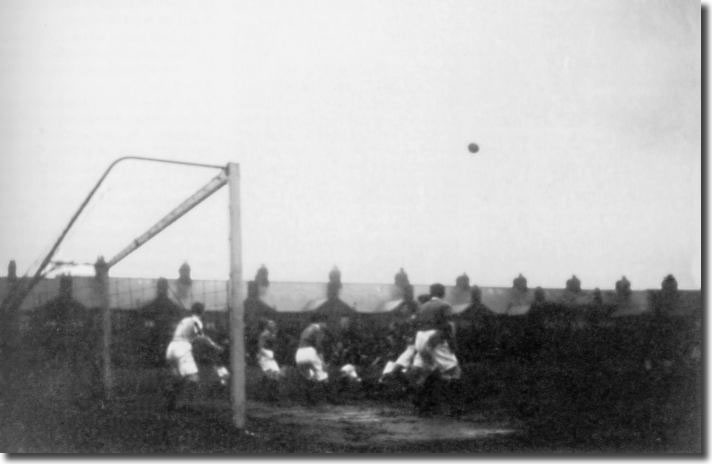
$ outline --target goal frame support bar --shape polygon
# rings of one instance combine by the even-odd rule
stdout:
[[[227,184],[227,176],[223,171],[208,183],[170,212],[149,229],[143,234],[135,239],[126,247],[110,260],[106,263],[110,268],[115,265],[152,238],[221,188]]]

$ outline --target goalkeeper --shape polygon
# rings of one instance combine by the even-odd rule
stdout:
[[[175,409],[181,390],[185,390],[187,403],[195,398],[198,389],[199,371],[193,352],[193,344],[207,345],[219,353],[224,349],[218,345],[203,332],[203,323],[202,318],[205,308],[201,302],[195,302],[191,308],[191,316],[183,318],[179,323],[174,331],[172,340],[166,349],[166,359],[171,369],[172,381],[167,395],[169,409]],[[227,376],[227,370],[222,374]]]

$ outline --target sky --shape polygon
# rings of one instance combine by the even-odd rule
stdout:
[[[210,1],[11,0],[0,2],[0,275],[10,258],[16,260],[20,273],[33,272],[91,188],[114,158],[133,155],[217,164],[240,163],[243,275],[249,279],[265,263],[273,281],[323,282],[334,265],[341,269],[343,282],[388,283],[402,266],[413,283],[452,282],[464,271],[479,286],[507,286],[521,272],[532,286],[559,288],[575,273],[585,288],[609,289],[624,274],[635,289],[658,288],[665,275],[673,273],[682,289],[701,287],[701,31],[699,2],[675,0],[412,0]],[[55,259],[90,264],[103,254],[108,260],[218,173],[209,169],[130,161],[116,166],[60,247]],[[180,264],[189,262],[195,279],[227,279],[229,270],[228,190],[224,188],[110,270],[113,276],[176,278]],[[89,266],[62,269],[86,275]],[[466,147],[474,141],[481,149],[474,155]]]

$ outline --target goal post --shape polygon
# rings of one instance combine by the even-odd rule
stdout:
[[[228,310],[229,314],[230,333],[231,388],[231,402],[233,423],[239,429],[244,429],[246,412],[245,369],[244,324],[244,312],[242,294],[242,261],[240,183],[240,172],[238,163],[229,163],[227,168],[229,193],[230,234],[230,290]]]

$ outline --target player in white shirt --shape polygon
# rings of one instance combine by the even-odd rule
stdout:
[[[192,399],[197,389],[199,378],[199,370],[193,354],[193,344],[197,342],[206,344],[219,352],[224,350],[203,332],[202,316],[205,309],[202,303],[197,302],[192,305],[191,310],[192,315],[181,320],[174,331],[172,340],[166,349],[166,359],[171,369],[171,373],[174,381],[168,393],[168,406],[171,410],[176,406],[180,389],[187,390],[188,398]]]

